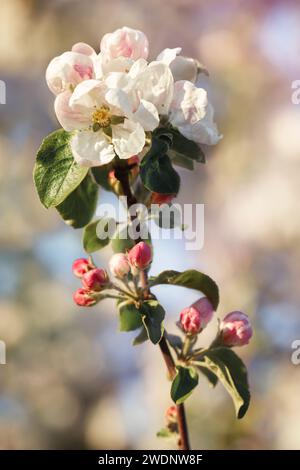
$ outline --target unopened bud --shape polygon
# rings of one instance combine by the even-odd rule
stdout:
[[[95,298],[93,297],[91,292],[90,292],[86,289],[82,288],[78,288],[73,295],[73,299],[75,303],[79,306],[83,306],[86,307],[94,305],[96,302]]]
[[[112,257],[109,262],[109,266],[110,270],[115,277],[122,278],[127,275],[130,271],[130,266],[127,257],[124,253],[117,253],[112,256]]]
[[[73,274],[77,277],[82,278],[83,275],[87,272],[95,267],[88,259],[84,258],[79,258],[73,262],[72,268]]]
[[[193,335],[200,333],[206,326],[213,317],[214,310],[212,305],[209,300],[205,296],[192,305],[182,310],[180,314],[180,325],[183,330],[187,333]]]
[[[130,264],[133,268],[136,268],[140,270],[143,270],[148,267],[152,260],[152,254],[150,246],[146,243],[144,242],[140,242],[132,248],[128,253],[127,257]]]
[[[84,288],[89,290],[92,291],[100,291],[108,282],[108,277],[106,271],[102,269],[96,268],[91,270],[84,274],[82,278],[82,284]]]
[[[248,344],[253,332],[248,316],[242,312],[238,311],[234,311],[226,315],[222,321],[220,325],[220,329],[219,342],[223,345],[228,347],[241,346]]]

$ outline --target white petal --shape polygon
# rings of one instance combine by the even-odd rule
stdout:
[[[139,106],[137,110],[133,115],[133,119],[141,124],[145,131],[153,131],[159,124],[159,117],[158,112],[156,108],[153,104],[148,101],[144,100],[141,100]]]
[[[213,119],[214,111],[212,106],[209,102],[206,108],[206,113],[204,118],[195,123],[191,124],[187,124],[178,127],[179,131],[186,137],[194,141],[199,144],[212,145],[217,144],[222,137],[219,133],[216,125]]]
[[[127,93],[120,89],[114,88],[116,89],[110,89],[106,92],[105,97],[106,100],[110,107],[112,113],[115,114],[123,116],[130,116],[132,111],[132,106],[129,98],[127,94]]]
[[[177,56],[170,65],[170,68],[174,78],[175,83],[180,80],[186,80],[195,83],[197,76],[197,63],[194,59],[181,56]]]
[[[75,86],[84,80],[90,79],[94,77],[94,64],[92,58],[84,54],[72,51],[68,51],[53,59],[49,64],[46,71],[46,80],[49,88],[56,95],[70,89],[70,86]]]
[[[156,60],[159,61],[163,62],[168,65],[170,65],[172,61],[176,58],[176,56],[180,54],[182,49],[181,47],[176,47],[178,48],[167,48],[165,49],[158,55]]]
[[[94,49],[89,45],[85,43],[81,42],[77,43],[72,46],[72,51],[75,52],[83,54],[91,57],[95,57],[96,55],[96,53]]]
[[[70,99],[70,107],[76,107],[77,109],[81,108],[81,109],[86,111],[92,113],[95,107],[98,107],[105,103],[105,94],[107,90],[107,87],[104,82],[97,80],[86,80],[78,85],[75,89]]]
[[[131,68],[130,67],[129,75],[131,78],[135,78],[142,72],[147,68],[147,62],[145,59],[141,58],[134,62]]]
[[[175,83],[173,99],[170,108],[170,122],[177,127],[184,125],[187,123],[192,124],[198,121],[204,117],[206,113],[207,99],[207,92],[202,88],[198,88],[192,83],[188,81],[179,81]]]
[[[169,67],[165,64],[161,62],[151,62],[148,66],[137,78],[136,85],[141,98],[154,104],[160,114],[167,114],[172,100],[174,85],[173,77]]]
[[[109,141],[108,137],[101,131],[96,132],[88,131],[79,131],[71,138],[71,147],[74,158],[77,163],[83,166],[90,167],[98,166],[106,164],[113,160],[115,156],[112,144]]]
[[[112,127],[112,139],[115,151],[120,159],[127,159],[141,152],[145,144],[145,134],[144,130],[140,124],[126,119],[123,124],[116,125]]]
[[[69,90],[58,95],[55,100],[54,106],[57,118],[62,127],[67,131],[70,131],[89,128],[90,121],[89,117],[80,111],[82,110],[73,109],[69,106],[69,102],[72,94]]]
[[[132,59],[124,57],[118,57],[113,59],[107,60],[102,61],[102,66],[103,74],[107,74],[111,72],[119,72],[128,73],[131,67],[134,62]]]

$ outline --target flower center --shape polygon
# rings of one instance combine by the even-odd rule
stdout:
[[[102,127],[106,127],[110,125],[111,121],[111,114],[109,108],[104,105],[94,111],[92,115],[92,121],[95,126],[95,124],[97,125],[102,128]]]

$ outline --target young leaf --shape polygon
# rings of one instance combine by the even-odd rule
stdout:
[[[129,250],[135,245],[135,241],[130,238],[128,231],[128,226],[126,226],[115,232],[114,236],[111,241],[111,246],[114,253],[119,253],[123,252],[124,253],[128,250]]]
[[[171,149],[168,152],[168,156],[169,156],[173,164],[181,167],[188,170],[192,171],[194,168],[194,164],[193,160],[178,153]]]
[[[209,299],[213,306],[216,311],[219,303],[219,293],[217,284],[207,275],[196,270],[188,270],[181,273],[177,271],[168,270],[162,272],[156,277],[150,278],[150,287],[163,284],[174,285],[195,289],[200,291]]]
[[[84,250],[88,253],[92,253],[103,248],[109,244],[111,239],[107,235],[104,239],[99,238],[99,228],[98,223],[102,220],[103,224],[100,225],[106,233],[107,229],[110,219],[106,219],[107,223],[105,225],[105,219],[101,219],[97,219],[85,227],[83,234],[83,244]]]
[[[144,185],[148,190],[162,194],[176,194],[179,192],[180,182],[180,178],[176,171],[173,168],[170,159],[167,154],[169,146],[163,139],[153,138],[152,142],[152,146],[141,162],[140,167],[140,176]]]
[[[163,326],[163,321],[165,316],[165,312],[162,306],[158,302],[157,300],[148,300],[142,303],[141,309],[142,315],[142,319],[145,329],[147,330],[148,336],[152,343],[155,344],[159,343],[162,337],[164,329]]]
[[[88,224],[92,218],[96,208],[98,192],[98,186],[93,181],[90,175],[88,173],[87,175],[77,188],[60,204],[56,208],[66,223],[75,228],[81,228]]]
[[[231,349],[223,347],[218,347],[207,351],[203,357],[203,361],[199,362],[199,364],[208,369],[217,376],[231,396],[236,410],[237,418],[239,419],[243,417],[247,411],[250,401],[250,395],[246,367],[242,361]]]
[[[106,164],[108,165],[104,165],[92,168],[92,170],[91,170],[97,184],[104,188],[104,189],[108,191],[112,191],[112,188],[108,182],[108,175],[112,168],[112,164]]]
[[[76,189],[87,174],[89,168],[78,165],[75,161],[70,148],[70,139],[72,134],[61,129],[52,133],[45,138],[37,154],[36,162],[34,170],[34,181],[41,203],[47,208],[58,206]]]
[[[217,385],[218,381],[218,377],[212,372],[209,369],[199,365],[197,368],[206,378],[211,386],[214,387]]]
[[[174,402],[178,405],[184,402],[191,394],[194,389],[198,384],[198,375],[194,368],[188,367],[176,366],[177,374],[173,380],[171,388],[171,397]]]
[[[118,305],[119,313],[119,319],[120,331],[132,331],[137,329],[143,326],[141,312],[137,308],[133,302],[128,301],[124,301]]]
[[[163,428],[158,431],[156,435],[159,438],[172,438],[177,436],[177,433],[173,432],[166,428]]]
[[[198,162],[205,163],[205,156],[202,150],[198,145],[198,144],[182,135],[177,129],[170,127],[166,128],[159,128],[155,131],[155,135],[159,137],[166,136],[171,140],[170,149],[179,156],[179,155]]]
[[[133,346],[136,346],[141,344],[148,340],[148,335],[147,331],[143,325],[139,333],[134,339],[132,343]]]

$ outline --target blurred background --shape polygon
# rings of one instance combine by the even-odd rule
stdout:
[[[71,261],[83,255],[80,232],[65,226],[55,210],[46,211],[39,202],[32,183],[32,172],[36,151],[43,137],[58,127],[53,110],[53,98],[45,83],[45,69],[50,60],[81,40],[98,49],[101,35],[124,25],[143,30],[149,38],[153,59],[163,48],[182,46],[184,55],[196,57],[210,70],[210,78],[203,81],[216,110],[216,119],[224,138],[218,146],[210,150],[206,167],[199,165],[194,173],[181,170],[182,189],[176,203],[205,203],[205,244],[201,251],[185,251],[183,241],[155,241],[156,254],[151,273],[167,268],[182,269],[193,267],[206,272],[218,282],[221,292],[221,302],[216,317],[237,309],[247,312],[254,325],[255,335],[250,345],[238,351],[249,368],[252,402],[248,413],[242,421],[235,420],[232,402],[220,384],[212,393],[204,379],[186,405],[193,449],[300,449],[300,409],[299,402],[300,368],[291,363],[291,343],[300,337],[299,246],[300,107],[291,102],[291,82],[300,78],[300,10],[298,1],[278,0],[210,0],[116,0],[112,2],[97,0],[11,0],[0,2],[0,79],[6,82],[7,104],[1,104],[0,143],[0,340],[5,341],[7,349],[7,365],[0,365],[0,449],[149,449],[173,447],[154,435],[164,424],[164,410],[171,404],[165,369],[158,348],[148,344],[133,348],[130,334],[118,333],[118,322],[112,301],[106,301],[91,309],[79,309],[72,302],[72,292],[80,285],[71,274]],[[175,321],[181,309],[197,299],[197,294],[180,288],[158,287],[155,292],[168,312],[167,330],[176,334]],[[105,248],[95,260],[105,268],[111,251]],[[205,344],[215,332],[216,319],[202,336]],[[99,201],[109,201],[111,196],[102,191]]]

